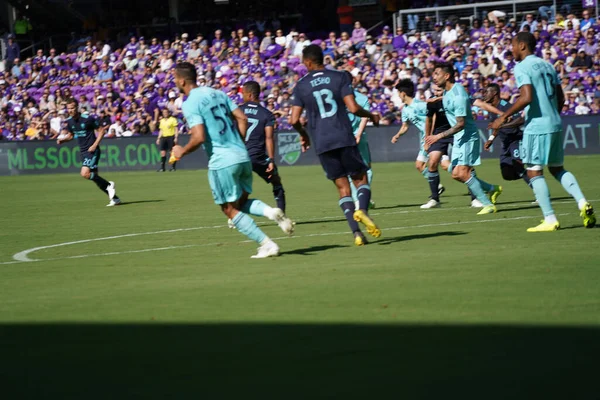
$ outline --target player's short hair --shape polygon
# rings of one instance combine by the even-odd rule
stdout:
[[[500,94],[500,86],[496,83],[490,83],[487,88],[493,90],[495,93]]]
[[[455,80],[455,71],[454,67],[451,63],[445,62],[439,62],[441,63],[436,63],[435,66],[434,70],[439,68],[440,69],[445,73],[449,74],[450,78],[449,79],[452,84]]]
[[[323,65],[323,61],[324,57],[322,49],[317,45],[312,44],[304,48],[302,52],[303,58],[311,60],[313,62],[318,65]]]
[[[249,81],[245,83],[242,85],[244,91],[249,92],[254,98],[258,99],[260,95],[261,89],[259,84],[255,81]]]
[[[520,32],[515,36],[515,40],[519,43],[523,43],[526,44],[530,52],[533,53],[535,52],[536,44],[536,40],[533,34],[532,34],[528,32]]]
[[[399,82],[396,86],[396,90],[397,88],[398,92],[402,92],[404,93],[411,98],[414,97],[415,91],[415,86],[413,82],[410,78],[406,78],[399,81]]]
[[[72,96],[73,97],[69,97],[66,101],[66,105],[68,106],[70,104],[74,104],[77,109],[79,104],[76,98]]]
[[[183,78],[187,81],[192,82],[195,84],[197,80],[197,73],[196,69],[194,65],[188,62],[180,62],[175,67],[175,73],[179,76]]]

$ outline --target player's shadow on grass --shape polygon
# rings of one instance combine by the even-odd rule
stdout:
[[[444,236],[455,236],[466,235],[468,232],[456,231],[448,231],[444,232],[439,232],[423,234],[406,235],[389,238],[385,238],[381,240],[377,240],[374,244],[383,245],[389,245],[395,243],[409,241],[414,240],[434,238]]]
[[[317,220],[299,221],[296,222],[296,225],[307,225],[318,224],[333,223],[344,222],[347,220],[343,217],[338,218]]]
[[[532,193],[532,198],[527,200],[523,200],[504,202],[500,201],[499,205],[506,204],[506,205],[515,204],[529,204],[536,207],[540,207],[536,204],[533,204],[533,203],[535,199]],[[572,197],[558,197],[554,198],[551,198],[551,201],[555,201],[572,200]],[[500,200],[502,199],[501,197]]]
[[[319,246],[313,246],[306,248],[298,249],[290,251],[281,252],[280,255],[313,255],[317,253],[333,249],[340,248],[345,248],[350,246],[338,245],[323,245]]]
[[[324,323],[263,323],[163,324],[151,320],[152,314],[145,314],[148,323],[96,324],[0,324],[2,393],[4,399],[156,399],[173,398],[234,399],[489,399],[598,399],[598,360],[600,356],[600,328],[593,326],[454,324],[345,324],[326,322],[323,316],[315,316]],[[381,314],[382,320],[419,318],[414,306],[398,304],[371,304],[371,313]],[[465,312],[484,322],[487,318],[474,302]],[[322,304],[324,308],[335,306],[335,286],[331,286],[330,304]],[[295,292],[299,303],[312,301]],[[348,318],[360,319],[349,307]],[[443,315],[444,301],[441,295],[439,315]],[[302,319],[311,320],[312,316],[303,314]],[[421,301],[432,301],[428,296]]]
[[[163,202],[166,200],[160,199],[157,199],[153,200],[147,200],[129,201],[124,201],[119,205],[121,206],[138,204],[149,203],[154,203]]]
[[[418,203],[420,204],[400,204],[392,206],[381,206],[383,207],[378,206],[374,209],[369,212],[375,213],[379,210],[399,209],[400,208],[410,208],[419,207],[424,204],[422,203]]]

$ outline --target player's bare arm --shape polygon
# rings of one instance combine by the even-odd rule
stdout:
[[[483,101],[479,99],[478,99],[474,101],[473,106],[476,107],[480,108],[488,112],[488,113],[492,113],[497,115],[501,115],[504,113],[492,105]]]
[[[356,133],[356,143],[359,144],[360,142],[365,129],[366,129],[367,124],[369,119],[367,118],[361,118],[361,120],[360,124]]]
[[[271,173],[274,169],[274,128],[271,126],[266,126],[265,129],[265,142],[266,152],[269,159],[269,164],[266,170],[267,173]]]
[[[300,121],[300,117],[303,110],[303,108],[299,106],[293,106],[291,112],[290,120],[289,121],[295,130],[300,134],[301,138],[301,143],[302,151],[304,152],[310,148],[310,139],[308,134],[302,125]]]
[[[182,157],[195,151],[205,142],[206,135],[205,128],[203,124],[199,124],[192,127],[190,131],[190,139],[188,143],[183,147],[179,145],[174,146],[172,150],[172,158],[179,161]]]
[[[239,132],[241,136],[244,141],[247,132],[248,124],[248,119],[247,117],[239,107],[232,112],[232,114],[237,123]]]
[[[461,117],[457,116],[456,119],[456,125],[447,130],[436,135],[431,135],[425,138],[425,143],[428,147],[440,140],[454,135],[464,129],[465,125],[465,117]]]
[[[68,142],[74,139],[74,137],[72,133],[68,132],[69,133],[66,133],[64,137],[60,139],[57,139],[57,144],[59,145],[63,143]]]
[[[396,135],[393,136],[391,140],[392,143],[396,143],[402,135],[403,135],[407,132],[409,128],[409,124],[406,122],[404,122],[399,130]]]
[[[562,87],[559,83],[559,85],[556,85],[555,89],[557,98],[557,109],[560,114],[565,101],[565,99],[564,92]]]
[[[96,150],[103,138],[106,133],[108,127],[102,127],[98,129],[96,137],[96,140],[93,145],[89,147],[88,152],[92,153]]]
[[[367,118],[371,120],[375,126],[379,126],[380,117],[378,114],[374,114],[364,109],[356,103],[355,97],[352,93],[343,98],[345,104],[348,110],[353,114],[359,117],[363,118]]]
[[[520,95],[518,99],[505,113],[501,115],[493,122],[489,124],[488,128],[494,130],[498,130],[506,121],[508,117],[521,111],[531,103],[532,101],[533,92],[532,85],[527,84],[520,87]]]
[[[525,123],[525,119],[523,117],[519,116],[504,124],[499,128],[501,129],[505,129],[503,128],[509,129],[518,127],[524,124]],[[492,134],[488,139],[484,145],[484,149],[488,151],[489,151],[493,142],[497,136],[498,130],[494,130]]]

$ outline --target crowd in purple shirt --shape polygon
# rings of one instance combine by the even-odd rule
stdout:
[[[357,88],[371,99],[371,110],[382,115],[382,125],[399,124],[402,105],[394,85],[400,79],[411,78],[417,86],[417,99],[430,98],[431,72],[435,61],[452,61],[457,69],[456,81],[465,86],[474,98],[480,97],[484,88],[493,81],[501,84],[503,98],[513,102],[518,92],[512,71],[516,63],[510,49],[511,38],[520,30],[531,30],[538,39],[537,55],[551,62],[559,72],[566,97],[563,115],[600,114],[600,55],[597,42],[600,37],[600,25],[585,11],[579,18],[571,14],[566,17],[557,14],[551,23],[545,15],[527,15],[522,23],[499,20],[495,25],[486,19],[481,23],[477,20],[469,27],[455,21],[420,27],[428,33],[415,32],[405,33],[400,27],[394,34],[387,25],[379,36],[370,36],[357,21],[352,32],[330,33],[326,38],[312,38],[293,29],[288,33],[276,28],[260,37],[254,32],[239,29],[228,34],[217,29],[209,39],[199,33],[194,39],[183,33],[172,41],[155,38],[133,37],[122,48],[113,49],[107,44],[89,42],[74,54],[58,54],[53,48],[47,55],[41,51],[34,57],[13,61],[14,65],[0,74],[0,134],[3,140],[53,139],[63,132],[66,115],[66,99],[72,96],[78,100],[81,111],[97,115],[110,137],[142,135],[155,133],[164,108],[181,121],[180,130],[186,133],[181,108],[183,95],[178,92],[173,81],[173,66],[180,61],[191,61],[197,66],[200,84],[223,90],[236,102],[241,103],[241,85],[251,79],[261,83],[263,105],[276,114],[277,130],[289,130],[290,97],[295,83],[307,72],[301,61],[302,50],[312,42],[323,48],[327,68],[348,69],[360,82]],[[487,118],[483,110],[473,109],[476,118]]]

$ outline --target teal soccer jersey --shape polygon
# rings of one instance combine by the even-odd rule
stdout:
[[[560,84],[558,76],[553,66],[549,63],[534,55],[530,55],[515,66],[514,72],[517,84],[519,88],[525,85],[531,85],[533,89],[532,97],[532,101],[525,109],[525,123],[524,134],[544,134],[559,132],[562,128],[561,120],[557,105],[556,86]]]
[[[446,116],[450,125],[454,127],[457,123],[457,117],[464,117],[465,123],[465,128],[454,135],[454,139],[455,143],[468,141],[478,137],[478,131],[472,116],[471,107],[471,102],[468,94],[463,86],[455,83],[449,91],[445,91],[443,97],[443,106],[446,112]]]
[[[364,109],[368,111],[370,110],[370,105],[368,97],[357,91],[354,91],[355,99],[357,104]],[[348,112],[348,115],[352,125],[353,135],[354,133],[355,137],[361,122],[361,118],[353,114]],[[367,132],[363,132],[364,135]]]
[[[204,147],[209,158],[208,168],[212,170],[221,169],[233,165],[250,161],[246,147],[231,117],[232,112],[238,108],[224,92],[205,87],[198,87],[191,91],[187,99],[183,104],[182,109],[190,129],[195,126],[201,124],[205,125],[206,136]]]
[[[411,122],[419,131],[422,139],[424,138],[425,132],[425,123],[427,115],[427,103],[420,100],[414,99],[410,105],[405,105],[402,110],[402,122]]]

